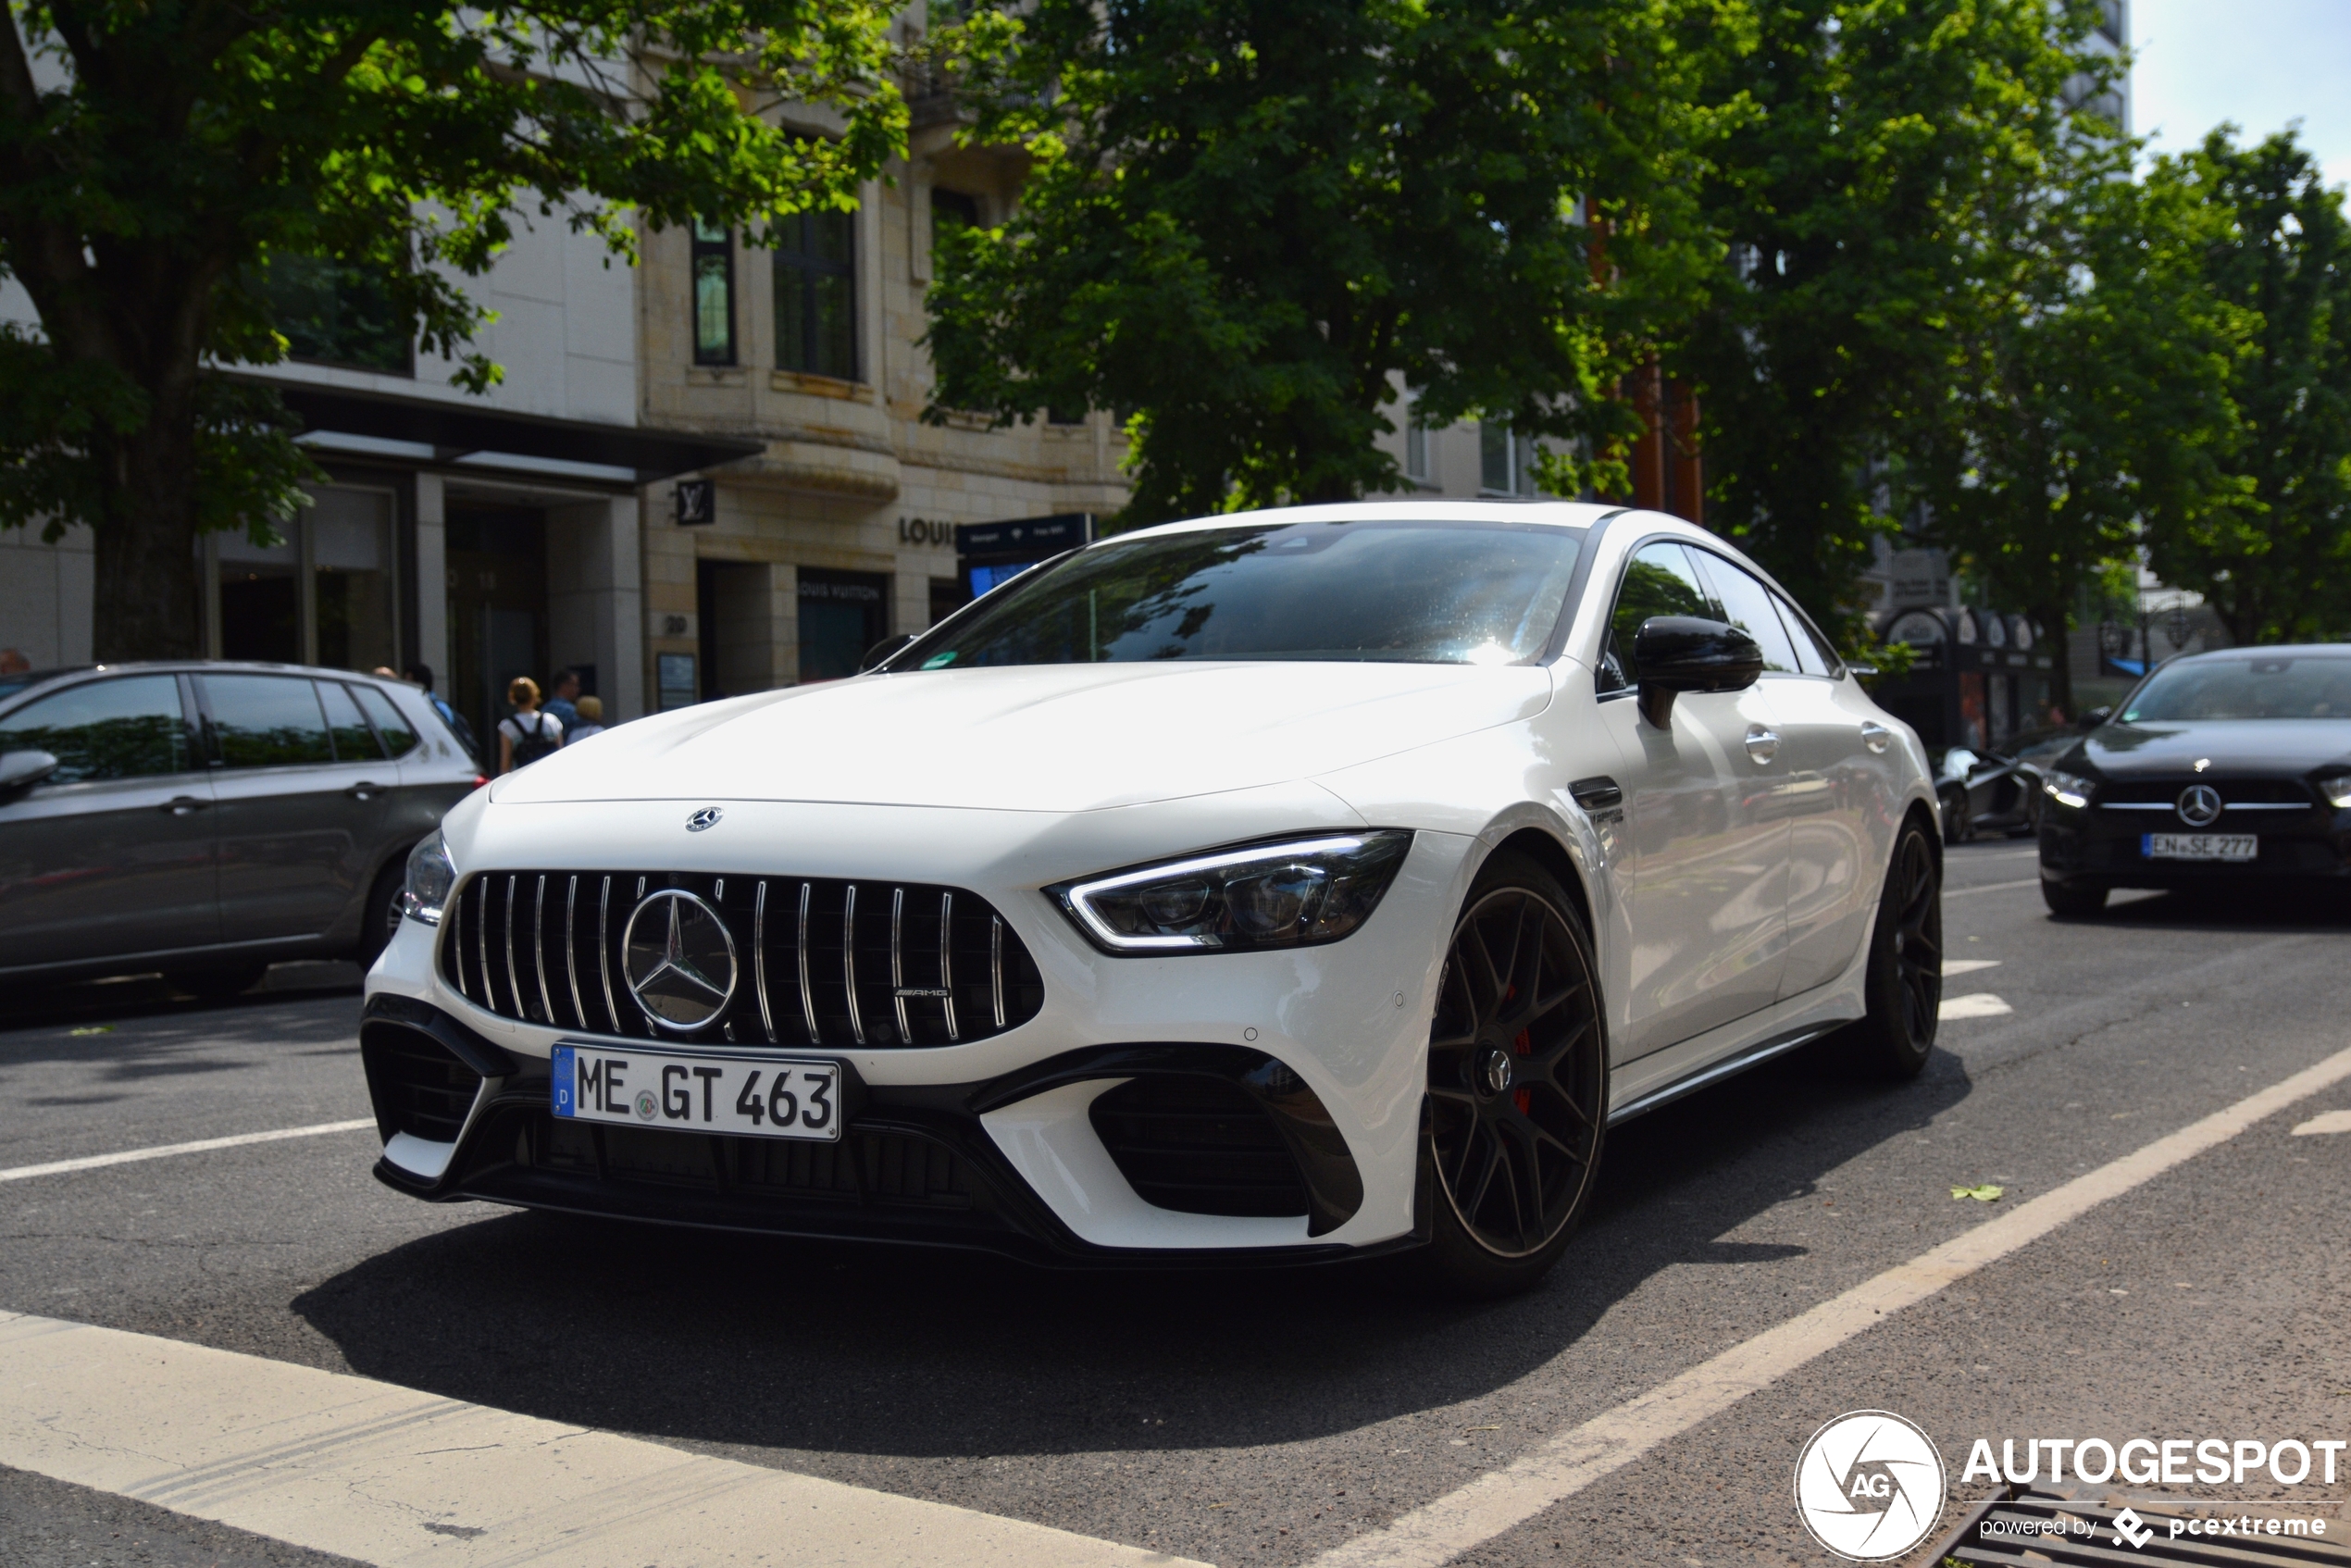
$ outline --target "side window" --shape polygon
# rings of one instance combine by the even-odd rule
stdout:
[[[1838,676],[1842,674],[1842,661],[1835,650],[1791,603],[1775,595],[1774,599],[1797,655],[1801,671],[1810,675]]]
[[[60,765],[47,779],[52,784],[168,775],[191,770],[192,755],[177,678],[168,674],[119,678],[85,683],[32,703],[0,719],[0,753],[39,751],[57,756]]]
[[[1717,608],[1703,587],[1684,545],[1661,540],[1642,547],[1628,564],[1619,591],[1598,680],[1602,691],[1628,688],[1640,678],[1633,658],[1639,626],[1654,616],[1679,616],[1716,618]]]
[[[321,681],[317,683],[319,699],[326,714],[337,761],[347,763],[382,759],[385,753],[348,689],[340,682]]]
[[[379,689],[367,686],[355,686],[353,690],[389,753],[394,757],[404,756],[417,745],[419,738],[409,721],[394,703]]]
[[[243,675],[200,676],[218,762],[228,768],[330,763],[335,757],[328,728],[311,681],[300,678]]]
[[[1797,673],[1798,666],[1796,653],[1770,591],[1759,579],[1721,557],[1700,552],[1704,573],[1723,608],[1723,619],[1747,632],[1761,648],[1766,673]]]

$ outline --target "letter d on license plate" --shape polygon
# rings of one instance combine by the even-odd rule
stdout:
[[[557,1117],[615,1125],[831,1142],[841,1138],[840,1064],[830,1060],[700,1056],[653,1049],[562,1043],[553,1052],[551,1109]]]

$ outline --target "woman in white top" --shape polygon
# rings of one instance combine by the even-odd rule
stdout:
[[[541,693],[536,682],[527,677],[517,677],[510,684],[506,699],[517,711],[497,726],[500,744],[500,774],[510,773],[553,753],[564,744],[564,730],[559,719],[539,711]]]

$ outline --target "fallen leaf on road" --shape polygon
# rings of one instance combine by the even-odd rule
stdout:
[[[1997,1201],[2004,1194],[2005,1188],[1997,1185],[1985,1184],[1974,1186],[1954,1186],[1949,1189],[1954,1200],[1972,1199],[1985,1202]]]
[[[69,1037],[78,1038],[95,1036],[114,1032],[114,1026],[91,1026],[72,1028],[69,1032]]]

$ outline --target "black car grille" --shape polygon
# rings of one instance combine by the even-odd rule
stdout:
[[[1026,947],[996,910],[975,893],[939,886],[676,873],[498,871],[474,875],[463,883],[443,917],[439,962],[443,977],[466,1000],[502,1017],[607,1035],[811,1045],[830,1049],[942,1046],[989,1038],[1030,1020],[1043,1006],[1042,977]],[[657,1028],[628,989],[621,949],[631,912],[665,889],[690,891],[717,913],[732,939],[740,968],[724,1011],[692,1029]]]
[[[409,1028],[370,1028],[363,1033],[363,1062],[379,1117],[387,1137],[402,1132],[433,1142],[454,1142],[481,1086],[481,1075],[465,1064],[429,1035]]]
[[[2166,781],[2137,779],[2099,784],[2096,798],[2099,805],[2158,805],[2172,807],[2183,790],[2199,782],[2213,784],[2228,807],[2244,804],[2311,806],[2316,803],[2309,788],[2299,780],[2204,778],[2191,775]]]
[[[1267,1113],[1242,1088],[1225,1079],[1188,1074],[1138,1076],[1096,1097],[1090,1108],[1091,1124],[1115,1164],[1140,1198],[1158,1207],[1180,1212],[1231,1216],[1285,1216],[1308,1214],[1307,1194],[1295,1159]]]
[[[946,1145],[913,1132],[854,1129],[835,1144],[718,1135],[700,1137],[619,1126],[589,1126],[540,1114],[534,1117],[528,1162],[541,1168],[622,1182],[648,1183],[721,1193],[913,1206],[935,1210],[967,1210],[975,1207],[975,1185],[964,1162]]]

